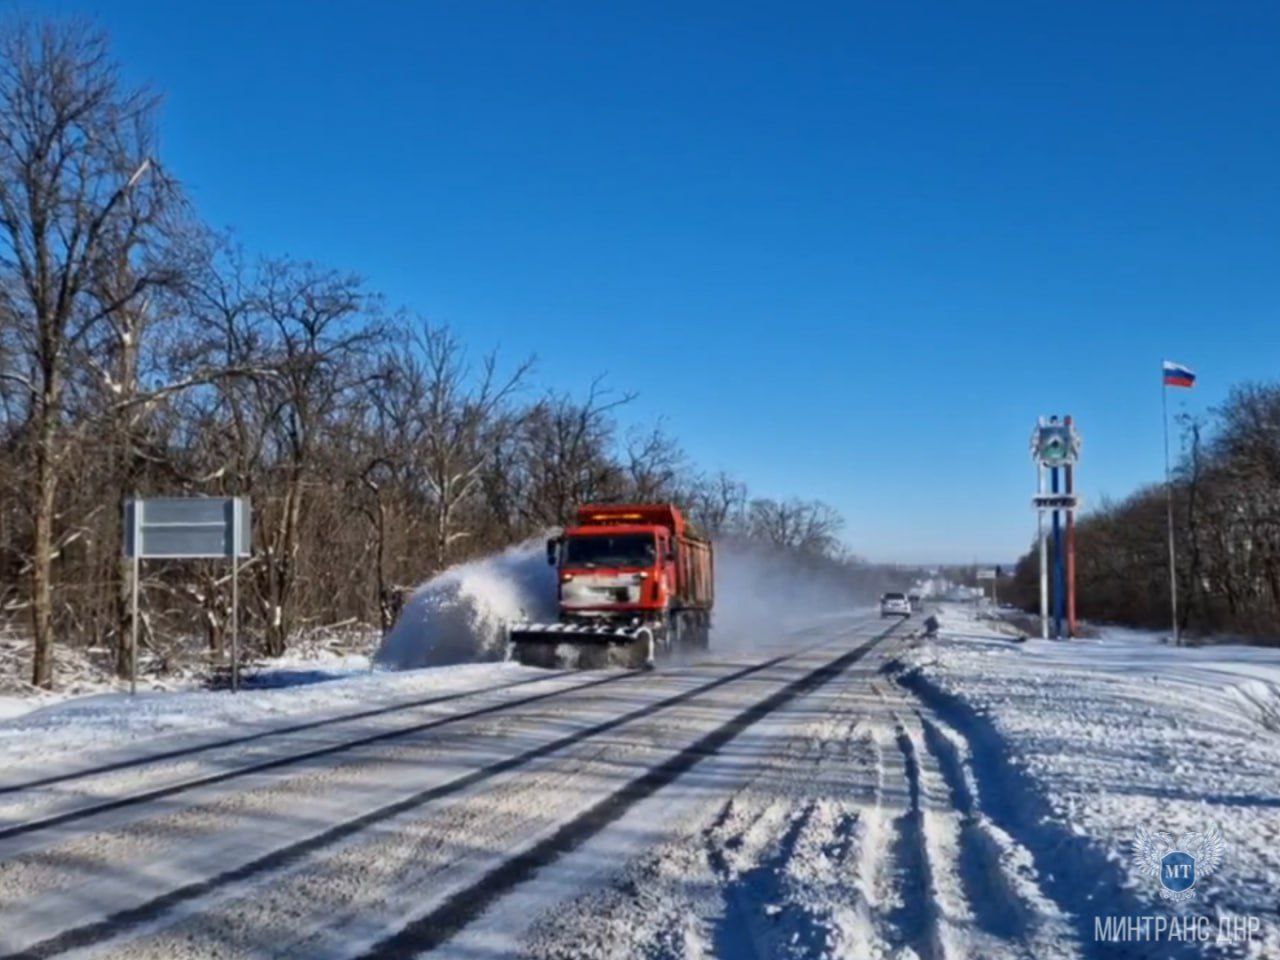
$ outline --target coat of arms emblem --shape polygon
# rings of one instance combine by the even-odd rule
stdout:
[[[1175,841],[1171,834],[1160,831],[1151,831],[1141,826],[1136,829],[1133,844],[1134,862],[1140,872],[1159,881],[1161,898],[1175,902],[1184,902],[1193,898],[1198,881],[1214,872],[1221,863],[1225,845],[1220,829],[1213,827],[1204,833],[1186,832]]]

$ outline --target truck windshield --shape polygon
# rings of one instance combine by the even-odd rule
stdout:
[[[619,567],[626,566],[645,567],[652,566],[655,558],[655,545],[653,536],[639,534],[622,535],[598,535],[567,538],[564,543],[564,565],[585,567],[602,566]]]

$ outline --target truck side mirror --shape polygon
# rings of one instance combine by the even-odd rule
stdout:
[[[557,565],[558,542],[558,538],[549,538],[546,543],[546,556],[548,565],[553,566]]]

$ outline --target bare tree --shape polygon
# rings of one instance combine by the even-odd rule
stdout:
[[[659,425],[645,431],[631,431],[624,451],[630,489],[627,496],[638,502],[649,502],[676,499],[680,482],[689,470],[686,456],[676,441]]]
[[[711,476],[698,477],[692,484],[686,496],[686,501],[692,514],[701,527],[713,537],[724,533],[741,532],[744,525],[744,516],[748,497],[746,485],[728,473],[722,470]]]
[[[391,626],[399,608],[399,592],[392,586],[390,547],[391,542],[415,543],[427,505],[426,491],[418,479],[415,454],[423,448],[424,411],[428,390],[423,362],[412,352],[394,349],[388,351],[379,374],[368,382],[364,391],[362,407],[352,425],[350,440],[356,464],[351,476],[354,499],[367,521],[373,541],[373,572],[379,624],[383,632]]]
[[[293,622],[292,594],[296,583],[302,517],[308,483],[323,462],[324,435],[333,418],[372,375],[360,358],[382,338],[382,327],[370,318],[377,308],[356,278],[288,261],[264,262],[254,309],[274,359],[275,375],[254,384],[259,405],[256,414],[266,426],[267,456],[272,467],[275,495],[260,511],[262,559],[259,569],[259,596],[264,608],[266,650],[274,656],[284,652]]]
[[[783,501],[761,498],[750,501],[748,529],[751,536],[760,541],[814,555],[827,555],[837,550],[839,543],[838,535],[843,524],[841,517],[833,507],[820,501],[805,501],[797,499]]]
[[[571,520],[576,506],[592,501],[673,500],[717,535],[768,537],[838,581],[853,569],[838,543],[839,518],[821,503],[749,501],[745,486],[728,475],[699,476],[663,427],[626,430],[617,419],[632,395],[612,391],[598,378],[582,396],[555,390],[529,401],[521,397],[531,363],[504,366],[493,354],[472,359],[454,331],[384,317],[377,297],[346,272],[285,259],[256,259],[200,226],[154,155],[154,97],[121,84],[101,33],[82,25],[11,22],[0,32],[0,617],[29,617],[34,641],[31,676],[42,687],[54,680],[54,642],[97,648],[121,673],[130,670],[120,504],[131,494],[243,495],[253,499],[255,553],[242,570],[249,588],[241,616],[248,651],[277,656],[308,626],[352,622],[390,626],[403,585],[417,583],[440,568]],[[141,634],[147,669],[169,669],[199,657],[221,658],[230,608],[227,571],[214,563],[156,566],[147,573]],[[1205,510],[1205,577],[1225,577],[1248,605],[1255,566],[1227,556],[1213,538],[1230,525]],[[1204,482],[1229,484],[1223,467]]]
[[[518,510],[534,529],[565,523],[570,519],[576,506],[586,502],[610,500],[619,497],[626,487],[623,473],[613,456],[615,425],[610,412],[634,399],[632,394],[613,395],[598,377],[591,385],[585,398],[579,402],[564,394],[550,394],[534,405],[524,418],[519,440],[520,456],[517,468],[523,488]]]
[[[153,126],[155,98],[145,91],[127,90],[120,83],[103,34],[81,24],[35,24],[13,20],[0,29],[0,268],[3,272],[5,321],[13,347],[1,376],[24,391],[24,454],[31,466],[29,496],[33,532],[29,563],[34,650],[32,676],[35,685],[48,688],[52,681],[53,617],[53,566],[60,549],[57,498],[66,463],[65,403],[83,351],[102,325],[134,309],[158,279],[144,255],[172,189],[155,160]],[[103,273],[117,271],[123,283],[100,284]]]
[[[433,494],[435,514],[434,557],[439,568],[448,565],[452,544],[473,534],[458,524],[458,510],[481,490],[481,474],[490,450],[485,434],[503,404],[507,402],[532,365],[529,359],[504,376],[497,372],[497,354],[486,355],[475,377],[466,362],[465,348],[448,328],[423,325],[416,343],[425,363],[426,395],[422,414],[423,457],[421,465]]]

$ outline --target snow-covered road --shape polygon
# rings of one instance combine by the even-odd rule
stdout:
[[[52,956],[81,951],[120,956],[403,955],[441,943],[511,892],[536,882],[539,871],[614,827],[638,805],[658,796],[679,806],[706,763],[820,686],[838,680],[874,647],[888,625],[863,615],[824,627],[822,635],[797,638],[800,652],[720,658],[643,673],[519,673],[495,683],[285,723],[133,742],[85,755],[68,748],[50,763],[34,759],[6,765],[0,794],[0,955]]]
[[[1057,647],[1013,644],[997,630],[947,613],[941,638],[922,639],[918,616],[902,624],[861,612],[827,619],[750,655],[713,650],[704,660],[642,672],[543,672],[502,665],[354,677],[317,687],[244,695],[244,723],[183,723],[173,700],[150,704],[176,733],[118,721],[119,702],[88,714],[97,735],[77,750],[73,724],[61,713],[26,717],[0,729],[0,957],[202,958],[207,957],[794,957],[1045,958],[1275,956],[1267,931],[1238,944],[1113,943],[1094,938],[1091,923],[1099,913],[1167,913],[1116,849],[1125,784],[1107,783],[1092,805],[1077,775],[1094,776],[1108,757],[1053,756],[1045,711],[1064,710],[1073,750],[1098,736],[1082,706],[1105,691],[1126,711],[1127,652],[1105,645],[1082,656]],[[1280,756],[1262,715],[1241,769],[1207,789],[1199,810],[1216,801],[1242,818],[1222,827],[1237,842],[1249,823],[1273,838]],[[1267,854],[1235,857],[1235,877],[1208,902],[1240,915],[1275,910]],[[1195,743],[1230,750],[1222,697],[1209,696],[1212,672],[1180,673],[1176,662],[1166,673],[1196,687],[1206,724],[1184,719]],[[56,749],[43,757],[20,733],[56,732]],[[1250,704],[1258,698],[1255,669],[1242,667]],[[1050,671],[1070,679],[1058,687],[1030,682]]]

